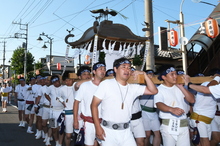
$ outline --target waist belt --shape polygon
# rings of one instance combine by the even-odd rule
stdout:
[[[187,127],[188,125],[188,119],[181,119],[180,122],[180,127]],[[163,124],[168,126],[170,121],[170,119],[162,119],[162,124]]]
[[[2,96],[8,96],[8,93],[6,93],[2,92]]]
[[[26,104],[34,104],[34,101],[26,101]]]
[[[212,118],[207,117],[202,115],[198,115],[197,113],[193,112],[190,117],[192,119],[203,122],[207,124],[211,124]]]
[[[101,124],[106,127],[111,129],[118,130],[123,130],[129,128],[129,122],[123,123],[116,123],[104,120],[102,120]]]
[[[48,108],[50,108],[50,105],[43,104],[43,107]]]
[[[51,109],[57,111],[63,110],[65,108],[58,106],[51,106]]]
[[[140,110],[139,112],[132,114],[132,116],[131,120],[135,120],[141,118],[142,116],[142,112]]]
[[[141,105],[141,109],[144,111],[149,112],[153,112],[151,113],[156,112],[156,108],[147,107],[143,105]]]
[[[65,115],[73,115],[73,110],[63,110],[65,111]]]
[[[26,101],[23,99],[16,99],[19,101]]]
[[[83,120],[90,123],[94,123],[93,119],[91,118],[93,117],[88,116],[84,116],[81,112],[80,116]],[[102,120],[100,117],[99,120],[100,124]]]
[[[215,115],[218,116],[220,116],[220,111],[216,111]]]

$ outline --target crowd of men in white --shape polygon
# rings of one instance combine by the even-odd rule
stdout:
[[[189,75],[181,75],[185,82],[185,86],[181,84],[177,84],[177,71],[171,66],[163,66],[159,71],[158,77],[163,83],[155,86],[151,79],[154,75],[153,70],[141,71],[137,71],[131,67],[131,62],[125,58],[119,58],[113,62],[113,69],[106,71],[106,67],[104,63],[98,61],[91,69],[87,66],[82,66],[77,72],[78,79],[75,80],[69,77],[68,72],[62,76],[56,75],[44,77],[40,76],[29,78],[29,86],[23,77],[19,79],[19,84],[15,88],[15,99],[18,109],[19,127],[24,127],[28,124],[27,133],[34,133],[32,128],[36,115],[36,139],[42,139],[47,146],[51,145],[51,141],[54,140],[57,146],[63,145],[68,146],[76,144],[90,146],[147,146],[151,143],[155,146],[188,146],[192,145],[211,146],[216,146],[220,141],[220,112],[218,107],[220,107],[220,84],[220,74],[219,70],[215,70],[212,81],[203,83],[200,85],[191,84]],[[128,84],[128,80],[132,75],[135,79],[139,74],[143,74],[146,85],[132,84]],[[2,102],[7,102],[8,93],[12,90],[5,86],[1,88]],[[71,139],[75,132],[76,142]],[[103,80],[106,76],[114,76],[114,77]],[[3,106],[3,112],[7,111],[5,106]]]

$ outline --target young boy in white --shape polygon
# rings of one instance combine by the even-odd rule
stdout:
[[[190,124],[191,122],[191,127],[197,127],[200,135],[200,145],[203,146],[210,146],[211,134],[211,122],[215,115],[216,107],[216,101],[214,97],[210,94],[206,94],[198,92],[197,92],[195,100],[197,100],[196,101],[193,107],[193,112],[190,117],[191,119]],[[204,86],[207,86],[209,83],[210,82],[205,82],[200,85]]]
[[[159,74],[158,79],[164,82],[162,84],[158,86],[158,92],[159,93],[154,96],[154,102],[156,106],[160,111],[159,116],[162,120],[162,125],[161,123],[160,131],[162,135],[163,141],[163,145],[166,146],[190,146],[189,132],[188,127],[188,120],[186,114],[187,112],[188,114],[188,102],[190,103],[194,103],[195,101],[193,94],[192,94],[181,85],[176,84],[177,82],[177,75],[176,71],[173,67],[167,66],[162,66],[162,70]]]
[[[106,71],[105,64],[100,62],[99,62],[95,64],[94,63],[93,68],[94,80],[89,81],[82,83],[79,89],[76,94],[74,105],[74,129],[79,129],[78,118],[78,106],[80,101],[81,103],[81,117],[84,121],[85,137],[85,142],[84,140],[85,145],[90,146],[97,145],[97,142],[95,142],[95,129],[92,118],[90,106],[93,96],[93,94],[96,90],[98,86],[102,80],[105,76]]]
[[[54,75],[52,76],[51,77],[51,81],[52,85],[50,86],[49,87],[45,95],[45,97],[49,100],[51,104],[50,117],[51,121],[53,124],[51,128],[52,128],[52,132],[54,137],[55,143],[56,141],[56,146],[61,146],[62,144],[63,138],[63,134],[60,135],[59,132],[57,120],[64,108],[64,104],[65,105],[63,101],[64,101],[62,97],[61,98],[61,93],[60,91],[61,85],[60,81],[59,76]]]
[[[6,86],[6,83],[3,83],[3,86],[0,90],[1,95],[2,107],[2,112],[7,112],[7,106],[10,89]]]
[[[18,106],[18,114],[19,120],[20,122],[19,127],[25,127],[25,111],[24,113],[25,107],[25,99],[24,95],[26,94],[27,90],[28,86],[29,87],[25,82],[25,80],[22,76],[19,80],[20,84],[16,86],[15,91],[15,102],[17,102]]]
[[[37,81],[36,83],[38,84],[33,85],[37,90],[36,96],[37,98],[35,100],[35,104],[36,120],[36,131],[37,131],[35,135],[36,136],[35,139],[45,138],[44,133],[42,127],[42,117],[43,111],[42,107],[43,103],[43,98],[39,98],[38,96],[39,92],[41,92],[42,85],[43,87],[45,83],[44,81],[44,77],[40,76],[37,76]]]
[[[32,131],[32,127],[34,119],[35,114],[34,107],[35,100],[38,87],[37,89],[37,86],[35,84],[35,77],[31,77],[30,80],[30,85],[28,89],[27,90],[25,97],[26,102],[25,111],[25,118],[27,122],[28,126],[27,133],[31,133],[29,134],[35,133]]]
[[[145,144],[151,143],[155,146],[160,146],[161,142],[160,127],[160,123],[158,113],[156,108],[154,108],[154,95],[144,95],[140,97],[140,102],[142,110],[142,116],[144,127],[144,128],[146,135]],[[145,71],[149,78],[151,78],[155,75],[154,74],[153,70],[147,70]],[[150,140],[151,136],[154,136],[153,139],[152,143],[151,142]],[[151,133],[151,131],[153,131],[153,135]]]
[[[39,90],[38,95],[38,100],[43,100],[42,103],[43,104],[42,111],[42,127],[43,131],[45,134],[45,140],[44,138],[45,145],[51,145],[50,142],[50,138],[51,140],[52,132],[50,128],[48,131],[47,123],[50,116],[50,104],[49,100],[45,97],[45,95],[47,92],[48,88],[50,85],[50,78],[47,76],[42,79],[42,82],[45,82],[45,86],[44,84]]]
[[[151,80],[147,76],[144,72],[136,71],[133,73],[136,77],[137,74],[144,74],[144,76],[147,86],[144,86],[133,84],[126,83],[131,75],[131,63],[128,59],[124,58],[120,58],[115,60],[113,65],[115,74],[115,79],[107,79],[101,82],[99,86],[94,95],[91,106],[92,114],[95,126],[97,138],[102,142],[102,146],[137,146],[133,136],[129,125],[132,113],[132,105],[134,101],[139,95],[148,94],[157,94],[157,89]],[[101,112],[102,117],[102,121],[100,125],[99,118],[99,112]],[[101,102],[101,108],[99,111],[98,107]]]
[[[137,144],[137,146],[145,146],[145,142],[144,141],[146,137],[146,134],[145,134],[143,122],[141,109],[140,104],[139,98],[140,97],[136,98],[133,104],[132,109],[132,115],[130,124],[131,126],[131,130],[134,136],[135,140]]]
[[[64,74],[62,78],[63,78],[63,80],[66,84],[67,85],[62,86],[60,91],[61,96],[64,100],[65,104],[65,110],[64,108],[65,114],[65,146],[70,146],[72,133],[73,133],[73,107],[75,95],[74,83],[73,85],[74,80],[70,78],[68,78],[68,74]]]
[[[212,137],[211,142],[211,146],[215,146],[219,144],[220,142],[220,99],[217,99],[216,109],[215,116],[211,123],[212,136],[210,137]]]

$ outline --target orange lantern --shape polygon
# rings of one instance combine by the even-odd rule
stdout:
[[[209,37],[214,38],[219,34],[219,29],[217,20],[212,18],[209,18],[209,19],[205,21],[205,27],[206,33]]]
[[[90,56],[89,55],[85,55],[85,64],[90,64]]]
[[[176,46],[178,43],[178,35],[177,31],[176,31],[174,29],[170,30],[171,31],[167,34],[169,34],[168,37],[169,42],[171,46]]]
[[[57,63],[57,70],[61,70],[61,64],[59,63]]]

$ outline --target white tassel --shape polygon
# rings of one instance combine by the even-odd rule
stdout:
[[[137,55],[140,55],[141,46],[140,42],[137,47]]]
[[[128,57],[129,56],[130,46],[130,42],[128,46],[127,45],[127,50],[125,54],[125,57]]]
[[[108,50],[106,48],[106,44],[105,46],[106,42],[105,44],[106,39],[105,39],[102,44],[103,49],[105,54],[109,53],[108,52]]]
[[[109,41],[108,48],[109,55],[111,52],[110,53],[111,48],[111,41]]]
[[[116,42],[116,41],[111,45],[111,49],[109,51],[110,54],[112,54],[114,50]]]
[[[118,53],[121,54],[122,50],[122,46],[120,42],[119,49]]]

